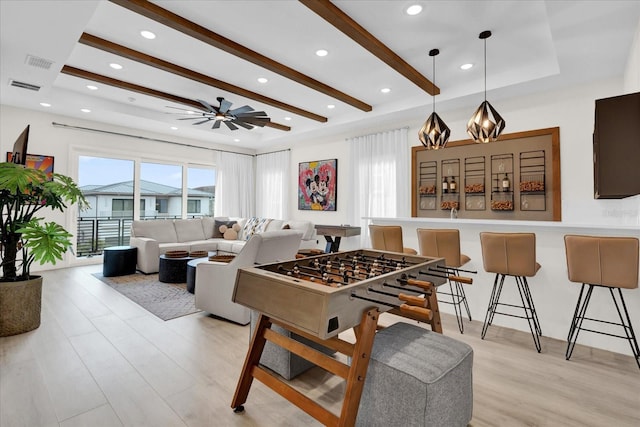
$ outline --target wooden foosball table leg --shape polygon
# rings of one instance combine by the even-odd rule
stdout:
[[[298,342],[294,342],[271,331],[272,320],[267,315],[261,315],[256,326],[231,405],[235,412],[242,412],[254,377],[325,425],[343,427],[353,426],[356,420],[380,313],[379,309],[373,308],[363,313],[360,324],[354,328],[356,339],[355,344],[346,343],[337,338],[322,340],[280,322],[276,322],[279,326],[347,355],[351,360],[351,365],[346,365],[323,354],[308,351],[309,348]],[[341,412],[339,417],[316,402],[294,389],[280,378],[258,366],[267,339],[268,340],[322,367],[332,374],[340,376],[346,380],[345,392]]]

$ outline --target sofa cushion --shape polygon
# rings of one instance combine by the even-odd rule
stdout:
[[[217,250],[220,252],[234,253],[238,253],[242,250],[246,243],[246,241],[242,240],[226,240],[222,239],[224,240],[218,242],[217,246]]]
[[[285,221],[276,219],[271,219],[273,220],[270,220],[266,227],[264,231],[276,231],[284,229],[283,228],[284,222]]]
[[[202,225],[201,219],[176,219],[174,223],[178,242],[188,242],[206,239]]]
[[[290,229],[295,230],[301,231],[303,233],[302,240],[312,240],[315,232],[314,224],[310,221],[300,220],[289,220],[284,222],[283,226],[289,225]]]
[[[190,246],[190,251],[216,251],[218,248],[218,242],[224,239],[211,238],[211,239],[196,241],[188,242]]]
[[[154,239],[161,243],[173,243],[178,242],[173,221],[169,220],[151,220],[147,221],[141,220],[133,221],[132,226],[133,235],[136,237],[145,237]]]
[[[253,218],[248,219],[246,223],[243,228],[239,238],[243,240],[248,240],[255,234],[261,233],[265,231],[271,219],[265,218],[251,217]]]
[[[222,238],[223,234],[220,230],[220,226],[224,225],[228,228],[230,228],[235,224],[238,222],[234,220],[215,220],[215,224],[212,237],[215,238]]]

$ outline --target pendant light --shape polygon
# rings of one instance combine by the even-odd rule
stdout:
[[[433,111],[420,130],[418,135],[422,145],[428,149],[439,149],[445,147],[450,135],[450,129],[435,111],[435,95],[432,95],[433,101]],[[428,53],[433,59],[433,82],[435,87],[435,58],[439,53],[439,49],[433,49]]]
[[[486,99],[486,39],[492,35],[491,31],[484,31],[479,34],[479,38],[484,40],[484,100],[472,116],[467,125],[467,132],[472,139],[477,143],[486,143],[495,141],[505,128],[505,121]]]

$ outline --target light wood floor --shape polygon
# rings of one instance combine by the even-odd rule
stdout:
[[[248,345],[249,329],[199,313],[165,322],[152,315],[92,276],[102,266],[87,266],[44,272],[42,326],[33,332],[0,339],[0,427],[75,426],[287,426],[318,425],[313,419],[256,381],[251,390],[244,415],[234,414],[229,407]],[[474,348],[474,406],[472,426],[640,426],[640,371],[631,357],[577,345],[571,361],[564,361],[565,342],[543,338],[543,353],[537,354],[529,334],[495,326],[490,328],[486,340],[479,340],[481,322],[467,322],[464,336],[459,333],[452,316],[444,315],[445,334],[468,343]],[[344,384],[317,367],[293,381],[296,387],[338,412]],[[401,319],[385,314],[380,323],[389,324]],[[640,315],[639,307],[631,307],[632,315]]]

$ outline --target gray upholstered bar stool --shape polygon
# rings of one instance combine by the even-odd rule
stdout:
[[[458,276],[461,271],[469,273],[476,273],[468,270],[461,270],[462,266],[469,262],[470,258],[466,255],[461,253],[460,244],[460,235],[458,229],[424,229],[418,228],[417,232],[419,244],[419,252],[421,256],[440,257],[445,258],[445,263],[447,270],[443,274]],[[444,295],[449,296],[447,300],[438,299],[441,303],[453,304],[460,332],[464,332],[462,307],[463,305],[470,321],[472,320],[467,300],[462,284],[454,280],[448,279],[449,287],[449,293],[440,289],[437,290],[438,295]]]
[[[388,226],[376,225],[370,224],[369,228],[371,243],[373,249],[394,252],[416,255],[417,251],[411,248],[405,248],[403,244],[402,231],[402,226]]]
[[[640,351],[623,296],[622,289],[634,289],[638,287],[639,249],[639,239],[631,237],[601,237],[565,235],[565,243],[568,277],[571,282],[582,283],[581,289],[567,338],[568,344],[565,359],[570,360],[580,330],[603,334],[628,340],[637,363],[640,369]],[[616,323],[587,317],[586,313],[593,291],[595,287],[605,288],[609,290],[616,310],[620,319],[620,323]],[[582,328],[583,320],[619,326],[624,330],[624,336],[612,334],[604,331]],[[617,289],[619,301],[616,297],[615,289]]]
[[[482,232],[480,236],[484,267],[485,271],[496,274],[492,291],[482,331],[482,339],[483,339],[496,314],[527,319],[537,352],[541,351],[540,337],[542,333],[531,293],[528,285],[527,277],[534,277],[541,266],[536,261],[535,233],[498,233]],[[522,305],[518,305],[499,302],[506,275],[514,277],[519,292]],[[499,306],[517,307],[524,310],[524,316],[496,311]]]

